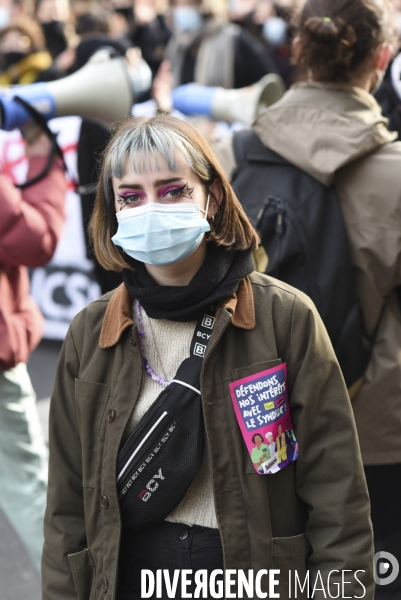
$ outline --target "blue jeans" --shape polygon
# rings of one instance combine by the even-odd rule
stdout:
[[[20,363],[14,368],[0,372],[0,507],[25,546],[35,566],[39,571],[44,538],[43,533],[43,522],[46,503],[48,450],[44,440],[36,406],[36,397],[25,363]]]

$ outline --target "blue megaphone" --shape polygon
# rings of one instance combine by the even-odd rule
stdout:
[[[75,115],[109,125],[115,121],[131,114],[131,109],[137,95],[150,89],[152,77],[149,66],[142,59],[131,65],[122,57],[111,58],[101,49],[91,59],[85,66],[70,76],[48,83],[38,83],[22,86],[15,86],[8,88],[0,88],[0,128],[9,131],[24,125],[31,117],[24,107],[12,99],[17,96],[23,99],[48,120],[55,117]]]
[[[51,93],[46,83],[39,83],[26,86],[18,86],[8,89],[3,93],[0,89],[0,104],[1,112],[0,121],[1,129],[8,131],[15,129],[22,125],[32,117],[22,105],[14,101],[14,97],[18,96],[34,107],[47,120],[51,119],[56,116],[56,105],[54,97]]]
[[[196,84],[189,84],[180,86],[174,89],[172,93],[174,108],[186,115],[202,115],[217,120],[232,122],[237,121],[250,126],[261,111],[281,99],[286,89],[283,80],[277,74],[268,74],[257,83],[245,88],[229,90],[215,87],[207,87]]]

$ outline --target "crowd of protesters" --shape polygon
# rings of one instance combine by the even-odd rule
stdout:
[[[67,2],[63,0],[39,0],[35,3],[6,0],[2,0],[0,16],[1,55],[1,83],[30,83],[34,81],[47,81],[69,74],[84,64],[85,58],[97,42],[114,46],[122,54],[131,46],[139,47],[145,59],[155,74],[164,58],[169,58],[173,64],[174,85],[193,81],[230,87],[242,87],[257,82],[265,73],[279,71],[288,84],[291,80],[291,70],[289,64],[289,34],[292,3],[263,0],[252,2],[239,1],[232,4],[232,9],[223,1],[208,4],[195,0],[179,0],[170,4],[163,0],[127,2],[119,0],[99,2]],[[220,61],[209,60],[216,52],[220,56],[229,49],[233,52],[232,68],[227,68],[229,57]],[[217,68],[217,63],[222,72],[210,71]]]
[[[351,395],[370,498],[376,551],[390,552],[401,561],[401,520],[398,506],[401,496],[401,314],[401,186],[399,179],[401,120],[401,100],[391,67],[401,48],[401,0],[388,0],[389,19],[384,18],[385,0],[306,0],[278,0],[103,0],[87,2],[77,0],[0,0],[0,87],[58,80],[82,68],[98,49],[107,48],[112,55],[126,56],[132,48],[138,48],[151,69],[156,86],[141,101],[154,97],[161,113],[165,110],[156,93],[157,83],[166,78],[168,90],[191,82],[234,90],[255,84],[268,73],[279,74],[288,90],[283,99],[258,118],[253,127],[252,149],[262,154],[267,149],[338,195],[350,245],[351,261],[366,340],[372,340],[369,366]],[[64,182],[58,161],[44,180],[20,194],[4,179],[0,179],[0,333],[4,331],[0,344],[0,450],[7,458],[0,480],[8,482],[0,493],[0,505],[39,566],[42,538],[37,528],[44,515],[46,449],[38,432],[35,398],[26,369],[26,361],[40,338],[40,319],[29,299],[26,266],[36,267],[50,259],[61,231]],[[83,220],[88,250],[104,293],[117,287],[123,281],[118,269],[106,271],[93,252],[87,228],[95,206],[98,157],[109,141],[110,131],[101,125],[83,119],[80,132],[78,159]],[[215,146],[216,154],[229,179],[238,177],[239,167],[234,133]],[[32,166],[42,161],[46,141],[36,136],[26,147]],[[21,427],[7,424],[20,414],[27,425],[20,438],[29,450],[25,455],[10,432]],[[400,582],[377,588],[375,599],[396,598],[401,591]],[[21,485],[10,476],[26,466],[29,476]],[[34,520],[25,507],[33,493],[37,497]],[[9,411],[10,401],[21,405],[20,413]],[[18,451],[10,453],[13,443]]]
[[[122,55],[131,47],[138,47],[155,75],[164,58],[171,60],[174,86],[194,81],[206,85],[219,85],[229,88],[240,88],[259,81],[265,73],[278,72],[288,86],[300,77],[300,72],[291,65],[291,41],[294,33],[293,16],[303,0],[218,0],[211,2],[199,0],[110,0],[86,2],[82,0],[1,0],[0,9],[0,85],[31,83],[35,81],[48,81],[62,77],[80,68],[100,43],[114,47]],[[401,34],[401,6],[398,0],[391,0],[394,7],[394,29],[396,34]],[[233,54],[226,57],[228,49]],[[212,60],[218,54],[219,61]]]

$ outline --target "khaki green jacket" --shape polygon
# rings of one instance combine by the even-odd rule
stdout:
[[[227,569],[280,569],[280,598],[288,599],[288,569],[297,570],[302,581],[308,568],[312,582],[320,569],[324,581],[330,570],[366,571],[357,575],[366,588],[365,600],[373,600],[373,550],[368,498],[352,412],[346,388],[325,329],[312,303],[301,293],[269,277],[255,273],[240,284],[237,294],[220,307],[203,365],[201,385],[206,433],[211,455],[215,504]],[[140,391],[144,370],[131,313],[131,300],[125,288],[121,287],[87,306],[73,321],[62,349],[50,411],[50,461],[48,502],[45,520],[45,541],[42,570],[43,582],[43,600],[87,600],[115,598],[121,526],[116,485],[116,459],[122,436]],[[255,471],[237,423],[229,391],[229,383],[275,366],[287,362],[290,407],[299,449],[299,459],[274,475],[259,476]],[[345,586],[349,596],[361,596],[364,590],[350,574],[346,572],[345,579],[354,582]],[[325,598],[324,592],[317,592],[316,599]],[[308,596],[298,592],[298,599]]]
[[[363,461],[367,465],[401,463],[401,310],[395,288],[401,284],[401,142],[393,142],[397,135],[387,130],[387,122],[373,96],[360,88],[342,84],[323,84],[314,82],[298,84],[292,87],[279,102],[263,112],[253,126],[263,144],[326,185],[334,184],[338,193],[350,242],[351,258],[354,269],[357,294],[362,308],[367,335],[372,335],[383,309],[382,316],[371,359],[361,387],[352,401]],[[236,166],[230,137],[217,147],[217,155],[229,175]]]

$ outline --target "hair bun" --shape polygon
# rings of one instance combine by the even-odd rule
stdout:
[[[383,42],[388,39],[388,17],[385,0],[305,0],[294,21],[297,26],[297,42],[294,48],[293,62],[302,66],[314,80],[325,82],[349,82],[362,69],[370,69],[370,61],[372,55]]]
[[[340,38],[341,32],[337,24],[334,20],[328,20],[317,16],[315,17],[311,17],[304,23],[304,33],[309,36],[311,40],[317,43],[338,43]]]
[[[350,65],[354,52],[354,48],[356,41],[356,34],[354,28],[341,19],[326,18],[314,16],[306,20],[303,29],[303,37],[309,39],[314,53],[320,52],[322,57],[331,67],[346,68]]]

